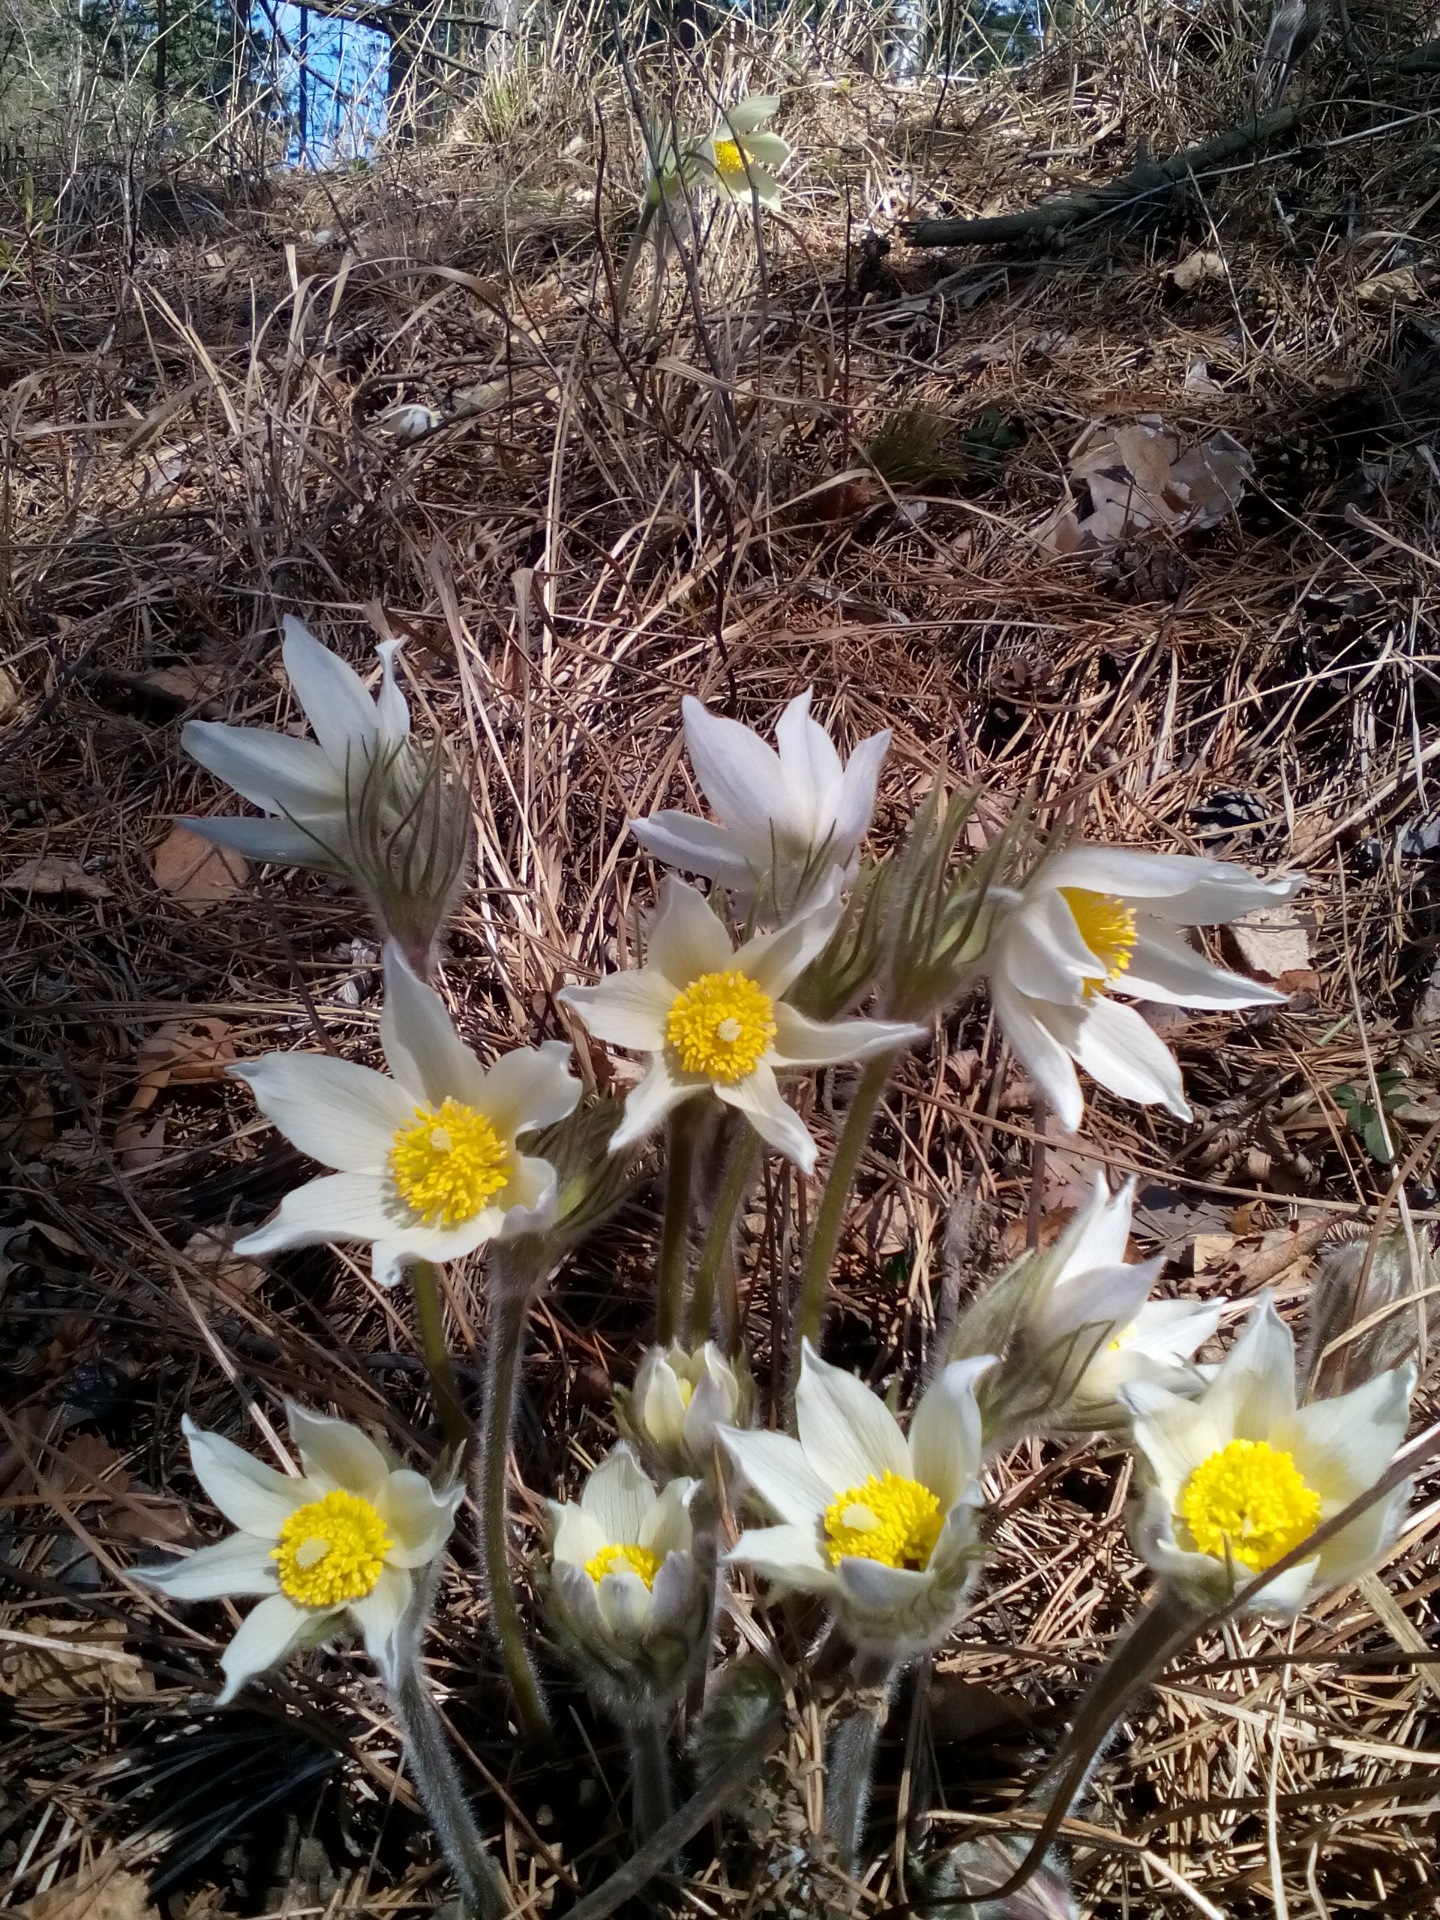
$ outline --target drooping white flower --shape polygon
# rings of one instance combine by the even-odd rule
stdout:
[[[788,704],[775,728],[776,749],[740,723],[710,714],[701,702],[687,695],[682,704],[686,744],[698,783],[718,821],[712,822],[672,809],[632,822],[632,831],[645,849],[667,864],[720,882],[771,919],[786,917],[825,889],[835,869],[852,878],[875,805],[878,773],[891,738],[889,729],[863,740],[844,763],[824,728],[808,715],[813,690],[808,689]]]
[[[373,698],[354,669],[314,638],[298,619],[286,615],[282,657],[290,684],[315,736],[313,741],[274,731],[198,720],[185,724],[181,744],[196,761],[270,816],[264,819],[212,816],[184,820],[188,829],[258,860],[331,871],[349,869],[350,820],[359,791],[376,762],[395,755],[410,736],[409,711],[395,678],[394,656],[400,642],[381,642],[382,682]]]
[[[774,171],[788,163],[792,149],[780,136],[759,130],[780,109],[779,95],[751,95],[723,113],[710,139],[692,152],[687,177],[709,186],[724,198],[750,205],[752,198],[769,211],[779,211],[783,197]]]
[[[1297,1407],[1294,1345],[1266,1295],[1204,1393],[1192,1402],[1145,1381],[1132,1381],[1120,1390],[1129,1407],[1142,1475],[1131,1527],[1137,1550],[1152,1568],[1203,1609],[1226,1604],[1238,1589],[1301,1545],[1316,1529],[1374,1486],[1391,1463],[1404,1436],[1416,1370],[1409,1364],[1380,1374],[1347,1394]],[[1348,1526],[1256,1594],[1252,1610],[1287,1615],[1299,1611],[1313,1594],[1355,1577],[1375,1562],[1397,1528],[1409,1489],[1401,1487],[1378,1499]]]
[[[820,1360],[806,1343],[796,1400],[798,1440],[776,1433],[723,1429],[720,1437],[753,1493],[781,1524],[744,1531],[728,1557],[779,1587],[822,1594],[855,1644],[898,1653],[938,1644],[954,1624],[982,1551],[974,1517],[980,1496],[981,1424],[973,1388],[992,1360],[982,1355],[946,1366],[916,1407],[907,1439],[882,1400],[851,1375]]]
[[[418,979],[393,945],[384,954],[386,997],[379,1033],[392,1076],[320,1053],[275,1054],[230,1070],[249,1084],[262,1111],[301,1151],[339,1171],[291,1191],[268,1223],[235,1244],[248,1255],[326,1242],[371,1241],[375,1280],[393,1286],[407,1262],[454,1260],[492,1239],[542,1231],[555,1216],[556,1178],[549,1162],[520,1152],[517,1138],[565,1118],[575,1107],[581,1089],[568,1070],[571,1048],[560,1042],[513,1050],[487,1070],[461,1041],[438,994]]]
[[[1264,882],[1232,863],[1181,855],[1159,855],[1081,844],[1047,859],[1017,894],[993,893],[997,908],[983,963],[995,1009],[1009,1042],[1067,1130],[1078,1128],[1084,1109],[1076,1064],[1111,1091],[1142,1104],[1161,1103],[1183,1120],[1191,1117],[1177,1061],[1136,1009],[1116,1002],[1112,994],[1200,1009],[1227,1009],[1283,1001],[1284,994],[1209,964],[1182,936],[1183,927],[1225,923],[1255,908],[1288,899],[1303,882],[1303,875]]]
[[[688,1665],[706,1609],[706,1597],[696,1573],[690,1503],[699,1483],[692,1479],[673,1479],[658,1493],[624,1442],[589,1475],[578,1503],[549,1502],[552,1521],[552,1600],[562,1626],[590,1661],[598,1662],[610,1684],[662,1687]]]
[[[725,926],[697,891],[672,877],[665,881],[644,967],[611,975],[593,986],[569,986],[557,997],[576,1011],[596,1038],[653,1056],[645,1076],[627,1097],[624,1116],[611,1142],[614,1151],[645,1139],[677,1105],[706,1090],[742,1113],[762,1138],[809,1173],[816,1163],[816,1145],[804,1124],[780,1094],[776,1071],[861,1060],[924,1036],[921,1028],[870,1020],[814,1021],[781,998],[826,943],[836,919],[827,906],[735,947]]]
[[[648,1349],[623,1408],[629,1429],[638,1444],[674,1472],[706,1473],[711,1467],[718,1427],[746,1425],[753,1390],[745,1365],[728,1360],[713,1341],[691,1352],[676,1343]]]
[[[438,1492],[417,1471],[395,1467],[367,1435],[349,1423],[287,1406],[287,1421],[304,1469],[299,1477],[279,1472],[223,1437],[183,1421],[193,1469],[206,1494],[239,1532],[174,1564],[132,1570],[132,1576],[178,1600],[260,1597],[221,1658],[226,1683],[219,1702],[230,1702],[247,1680],[282,1663],[293,1650],[329,1641],[349,1621],[359,1628],[370,1656],[388,1685],[396,1684],[402,1631],[422,1570],[441,1553],[450,1535],[463,1484]]]
[[[1131,1179],[1112,1196],[1103,1173],[1098,1173],[1092,1198],[1078,1211],[1052,1248],[1036,1256],[1016,1341],[1013,1388],[1006,1381],[1013,1368],[1010,1353],[984,1384],[987,1405],[1014,1393],[1021,1425],[1056,1431],[1094,1431],[1129,1423],[1120,1390],[1130,1381],[1148,1381],[1187,1396],[1201,1388],[1201,1375],[1187,1364],[1200,1345],[1216,1331],[1226,1302],[1149,1300],[1148,1295],[1163,1266],[1163,1257],[1142,1263],[1126,1263],[1135,1183]],[[1032,1421],[1023,1418],[1023,1400],[1029,1393],[1038,1412]]]

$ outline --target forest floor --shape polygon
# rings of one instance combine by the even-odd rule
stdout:
[[[251,196],[182,181],[123,204],[119,172],[96,166],[46,214],[9,182],[0,299],[0,647],[0,988],[7,1014],[0,1263],[0,1903],[67,1920],[98,1861],[108,1915],[430,1910],[443,1885],[382,1700],[358,1655],[311,1655],[224,1712],[211,1705],[221,1610],[167,1608],[123,1577],[161,1546],[209,1537],[180,1441],[181,1413],[236,1433],[238,1405],[328,1401],[424,1460],[439,1447],[405,1299],[377,1292],[363,1260],[322,1249],[257,1266],[228,1252],[304,1168],[223,1067],[297,1045],[375,1056],[379,954],[362,908],[330,882],[209,857],[173,821],[227,804],[179,747],[187,716],[288,724],[277,624],[291,610],[359,665],[393,631],[416,716],[462,745],[472,771],[479,867],[445,947],[444,985],[466,1037],[483,1051],[564,1035],[557,987],[630,951],[656,876],[627,839],[627,819],[685,799],[678,701],[688,691],[762,729],[806,685],[841,738],[894,729],[875,834],[891,844],[938,772],[983,790],[977,834],[1033,787],[1041,813],[1116,841],[1307,870],[1296,909],[1224,951],[1291,994],[1280,1011],[1165,1017],[1197,1117],[1193,1126],[1095,1094],[1085,1137],[1035,1148],[1030,1091],[983,1013],[956,1015],[893,1089],[845,1242],[832,1350],[875,1380],[916,1377],[945,1305],[1083,1193],[1097,1163],[1138,1178],[1137,1246],[1168,1255],[1167,1290],[1231,1299],[1230,1326],[1266,1284],[1300,1327],[1316,1248],[1400,1217],[1431,1233],[1440,1102],[1440,643],[1440,406],[1434,74],[1398,63],[1424,26],[1355,10],[1295,85],[1296,129],[1190,180],[1161,204],[1037,241],[930,252],[905,246],[901,215],[1008,213],[1121,175],[1242,121],[1254,55],[1205,11],[1167,14],[1159,37],[1089,27],[1017,70],[906,90],[740,45],[723,96],[773,87],[795,155],[775,217],[721,212],[655,289],[644,262],[622,324],[612,309],[639,177],[623,93],[544,66],[467,114],[442,144]],[[1437,1674],[1440,1478],[1430,1478],[1379,1575],[1322,1600],[1291,1630],[1247,1621],[1201,1643],[1126,1721],[1070,1834],[1069,1860],[1086,1913],[1429,1913],[1440,1890]],[[995,1471],[1006,1508],[984,1590],[921,1703],[906,1694],[891,1721],[861,1912],[904,1907],[907,1804],[943,1835],[1016,1802],[1147,1579],[1127,1544],[1111,1451],[1019,1447]],[[566,1756],[536,1767],[509,1731],[462,1526],[428,1653],[518,1898],[559,1911],[624,1856],[613,1734],[557,1679]],[[516,1454],[526,1537],[613,1435],[610,1394],[644,1346],[656,1192],[643,1183],[602,1244],[579,1255],[534,1320]],[[1205,530],[1163,525],[1064,556],[1045,538],[1082,436],[1156,416],[1184,448],[1243,449],[1243,482]],[[740,1838],[697,1853],[676,1911],[819,1911],[842,1896],[804,1866],[817,1723],[801,1717]],[[751,1350],[771,1364],[809,1196],[777,1174],[745,1228]],[[451,1274],[451,1334],[473,1362],[484,1330],[483,1287]],[[408,441],[383,416],[413,400],[439,423]],[[1440,1413],[1433,1352],[1415,1402],[1417,1429]],[[826,1152],[835,1088],[811,1117]],[[580,1043],[589,1085],[614,1068]]]

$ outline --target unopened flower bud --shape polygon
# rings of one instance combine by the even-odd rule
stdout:
[[[754,1387],[743,1356],[730,1362],[712,1341],[690,1353],[678,1344],[650,1349],[641,1364],[632,1390],[615,1395],[623,1427],[641,1450],[671,1473],[688,1472],[704,1476],[712,1466],[718,1426],[749,1427]]]
[[[1386,1235],[1372,1246],[1368,1240],[1327,1246],[1319,1253],[1308,1318],[1308,1336],[1300,1372],[1310,1398],[1327,1398],[1344,1393],[1417,1356],[1420,1344],[1422,1307],[1413,1301],[1437,1282],[1437,1264],[1422,1229],[1413,1237],[1401,1229]]]
[[[1047,1858],[1018,1889],[996,1900],[976,1899],[1004,1885],[1015,1874],[1029,1847],[1029,1835],[1013,1837],[987,1833],[946,1851],[927,1876],[926,1911],[954,1920],[963,1914],[969,1920],[1076,1920],[1079,1911],[1063,1873],[1053,1858]],[[949,1907],[947,1901],[966,1900],[963,1906]]]
[[[464,878],[470,843],[470,812],[464,789],[442,745],[422,748],[407,736],[371,759],[347,789],[348,875],[367,897],[386,932],[422,979],[434,973],[436,948]]]

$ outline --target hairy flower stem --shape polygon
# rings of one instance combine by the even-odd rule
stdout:
[[[758,1156],[758,1140],[747,1126],[735,1141],[706,1231],[697,1267],[689,1313],[689,1345],[696,1349],[709,1338],[716,1284],[730,1254],[734,1223],[751,1185]],[[733,1354],[738,1343],[738,1327],[726,1329],[725,1350]],[[736,1316],[722,1314],[722,1319]]]
[[[876,1753],[899,1667],[881,1656],[856,1654],[852,1669],[855,1691],[855,1708],[835,1729],[831,1737],[825,1785],[825,1827],[836,1848],[838,1864],[844,1872],[852,1872],[860,1855],[872,1786]]]
[[[624,1727],[629,1759],[632,1800],[632,1816],[636,1846],[643,1846],[673,1815],[675,1810],[672,1774],[664,1721],[652,1714],[639,1711]]]
[[[508,1549],[508,1507],[506,1473],[525,1326],[532,1294],[529,1289],[504,1285],[500,1271],[496,1272],[488,1334],[479,1455],[477,1497],[481,1520],[481,1562],[490,1605],[490,1618],[525,1736],[542,1745],[551,1738],[551,1722],[528,1651],[524,1627],[510,1572]]]
[[[467,1448],[472,1434],[471,1425],[462,1403],[452,1360],[445,1340],[441,1291],[437,1270],[431,1261],[417,1261],[410,1268],[415,1316],[423,1357],[433,1390],[437,1415],[446,1439],[452,1447]]]
[[[439,1715],[424,1678],[416,1646],[410,1645],[401,1653],[390,1698],[406,1744],[406,1763],[471,1920],[498,1920],[512,1910],[514,1903],[501,1871],[485,1846],[459,1778]]]
[[[683,1313],[693,1180],[700,1119],[699,1102],[691,1098],[676,1110],[669,1124],[663,1219],[658,1271],[657,1344],[667,1345],[678,1337]]]
[[[875,1111],[882,1096],[898,1054],[899,1048],[875,1056],[864,1067],[839,1137],[827,1182],[816,1216],[805,1265],[798,1308],[792,1364],[793,1375],[798,1378],[802,1341],[818,1342],[824,1316],[830,1276],[843,1224],[846,1207]]]
[[[1017,1892],[1040,1869],[1061,1825],[1080,1797],[1109,1734],[1128,1705],[1193,1638],[1208,1616],[1167,1583],[1122,1637],[1077,1708],[1068,1739],[1045,1778],[1030,1797],[1031,1804],[1046,1807],[1045,1817],[1014,1873],[1001,1885],[975,1896],[946,1896],[946,1908],[1005,1898]]]

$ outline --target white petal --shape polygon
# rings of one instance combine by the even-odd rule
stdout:
[[[844,865],[852,857],[867,833],[874,810],[879,772],[891,741],[891,732],[887,729],[859,743],[845,767],[835,815],[834,850],[837,863]]]
[[[648,927],[647,967],[678,991],[706,973],[729,970],[735,963],[731,940],[722,922],[696,889],[669,875],[662,884],[659,909]]]
[[[722,117],[728,128],[733,134],[744,135],[751,133],[765,121],[773,117],[780,107],[782,97],[777,94],[758,94],[747,96],[734,106],[724,111]]]
[[[631,832],[643,848],[655,858],[682,871],[699,874],[730,886],[744,885],[751,877],[751,867],[740,839],[727,828],[677,810],[667,810],[631,822]]]
[[[697,1093],[697,1083],[691,1080],[677,1080],[671,1072],[663,1053],[656,1053],[646,1074],[627,1096],[621,1123],[611,1137],[610,1152],[617,1152],[636,1144],[648,1137],[661,1125],[673,1109]]]
[[[582,1494],[581,1507],[599,1526],[608,1544],[638,1544],[644,1524],[656,1502],[655,1490],[628,1445],[620,1443],[589,1477]]]
[[[683,703],[686,744],[699,786],[720,820],[750,841],[770,842],[772,821],[780,839],[805,838],[807,823],[801,822],[795,834],[789,816],[789,795],[780,757],[750,729],[734,721],[711,715],[699,701],[687,696]]]
[[[178,824],[216,845],[229,847],[253,861],[329,871],[337,870],[345,864],[348,838],[344,822],[337,816],[312,816],[307,826],[269,817],[202,816],[180,818]]]
[[[688,1508],[700,1482],[690,1478],[677,1478],[667,1483],[641,1523],[638,1544],[664,1556],[672,1552],[689,1554],[693,1543],[693,1529]]]
[[[444,1548],[454,1528],[456,1510],[464,1496],[463,1483],[439,1494],[422,1475],[407,1468],[389,1472],[375,1502],[394,1544],[386,1556],[388,1564],[401,1568],[418,1568],[435,1559]]]
[[[867,1614],[894,1613],[898,1616],[897,1625],[903,1624],[904,1617],[934,1584],[934,1576],[927,1571],[895,1567],[865,1558],[846,1556],[841,1558],[836,1569],[837,1581],[844,1596]]]
[[[825,947],[839,922],[843,906],[839,891],[839,871],[837,867],[812,894],[808,894],[805,908],[780,928],[753,938],[736,950],[732,964],[757,982],[772,999],[778,1000]]]
[[[223,1436],[197,1428],[187,1414],[182,1423],[195,1476],[212,1502],[230,1523],[245,1533],[273,1542],[289,1515],[313,1496],[303,1480],[282,1473],[259,1460]]]
[[[835,1494],[863,1484],[866,1479],[890,1471],[903,1478],[913,1477],[910,1452],[895,1420],[883,1402],[850,1373],[821,1361],[807,1341],[803,1349],[801,1373],[796,1395],[796,1417],[801,1446],[820,1480]]]
[[[913,1476],[937,1495],[942,1510],[948,1512],[968,1495],[978,1471],[981,1454],[981,1423],[974,1392],[975,1381],[995,1363],[992,1355],[954,1362],[943,1369],[921,1400],[912,1419],[909,1440]]]
[[[809,1591],[826,1592],[835,1585],[834,1572],[819,1546],[817,1526],[786,1525],[742,1531],[737,1544],[724,1555],[726,1563],[747,1567],[755,1574],[782,1587],[798,1587]]]
[[[1306,1481],[1326,1500],[1338,1509],[1375,1484],[1390,1465],[1405,1435],[1415,1377],[1412,1365],[1384,1372],[1346,1394],[1309,1404],[1277,1424],[1270,1437],[1275,1446],[1291,1452]]]
[[[554,1222],[557,1206],[557,1177],[553,1164],[539,1157],[515,1154],[510,1179],[499,1198],[502,1203],[499,1237],[508,1239],[520,1234],[543,1231]]]
[[[277,1571],[269,1542],[242,1531],[212,1546],[202,1548],[183,1560],[154,1567],[128,1568],[128,1576],[166,1593],[170,1598],[195,1600],[270,1594],[277,1590]]]
[[[349,1604],[348,1610],[361,1629],[367,1651],[387,1687],[393,1691],[399,1681],[400,1655],[406,1631],[405,1616],[415,1593],[415,1577],[392,1562],[382,1568],[377,1584],[368,1595]]]
[[[1200,1463],[1235,1437],[1216,1418],[1203,1399],[1193,1403],[1148,1381],[1133,1381],[1122,1386],[1121,1399],[1131,1411],[1133,1438],[1172,1514],[1187,1480]]]
[[[360,1240],[379,1240],[400,1231],[409,1210],[390,1197],[378,1176],[358,1173],[337,1173],[311,1181],[287,1194],[273,1218],[235,1243],[235,1252],[253,1256],[287,1248]]]
[[[573,1111],[580,1097],[580,1082],[571,1074],[572,1049],[567,1042],[551,1041],[534,1048],[517,1048],[500,1057],[484,1075],[478,1104],[503,1139],[510,1140],[518,1134],[559,1123]]]
[[[1082,997],[1085,981],[1105,977],[1107,965],[1087,947],[1069,903],[1055,890],[1043,886],[1033,893],[1027,892],[1018,908],[1010,910],[1001,926],[991,971],[1002,972],[1013,988],[1030,998],[1065,1005],[1074,1004]]]
[[[312,815],[333,816],[344,813],[344,787],[320,747],[313,742],[259,728],[246,728],[194,719],[183,726],[181,738],[184,750],[209,772],[266,812],[300,820]]]
[[[1226,1357],[1201,1402],[1226,1437],[1268,1441],[1274,1428],[1292,1417],[1296,1409],[1294,1348],[1291,1334],[1276,1312],[1271,1295],[1262,1294],[1242,1333]]]
[[[1327,1584],[1353,1579],[1374,1565],[1398,1533],[1412,1490],[1409,1484],[1405,1483],[1378,1499],[1353,1522],[1321,1547],[1317,1576]]]
[[[1069,1223],[1055,1249],[1060,1262],[1055,1284],[1059,1287],[1093,1269],[1122,1265],[1127,1252],[1135,1186],[1134,1180],[1127,1181],[1112,1198],[1103,1172],[1098,1172],[1091,1197]]]
[[[553,1530],[551,1553],[557,1565],[571,1565],[582,1569],[612,1543],[597,1520],[578,1503],[560,1503],[551,1501],[549,1505]]]
[[[332,766],[343,775],[348,768],[358,777],[379,739],[375,705],[358,674],[332,651],[316,640],[298,620],[286,615],[282,651],[286,673],[316,737]]]
[[[1247,1605],[1244,1611],[1284,1617],[1289,1617],[1299,1612],[1308,1599],[1321,1564],[1317,1557],[1301,1563],[1272,1578]],[[1248,1570],[1243,1579],[1238,1578],[1233,1582],[1236,1588],[1248,1583]]]
[[[1162,1103],[1178,1117],[1186,1121],[1194,1117],[1184,1095],[1182,1077],[1173,1056],[1139,1013],[1098,993],[1081,1008],[1074,1051],[1078,1064],[1109,1091],[1142,1104]]]
[[[1158,913],[1173,924],[1220,924],[1255,908],[1287,899],[1303,884],[1303,875],[1265,882],[1233,863],[1186,855],[1161,855],[1087,844],[1068,849],[1045,863],[1044,878],[1052,886],[1081,888],[1146,903],[1146,910]]]
[[[221,1664],[226,1682],[216,1704],[229,1704],[248,1680],[281,1664],[299,1643],[307,1638],[316,1623],[314,1611],[297,1606],[281,1593],[265,1599],[249,1613],[223,1654]]]
[[[720,1430],[719,1438],[740,1472],[747,1487],[784,1523],[815,1533],[831,1499],[833,1491],[819,1477],[799,1442],[787,1435],[763,1431],[749,1431],[726,1427]]]
[[[1138,999],[1203,1009],[1221,1009],[1282,1002],[1287,996],[1273,988],[1215,967],[1186,943],[1182,935],[1155,923],[1141,920],[1130,964],[1114,990]]]
[[[1063,1285],[1056,1285],[1036,1306],[1034,1338],[1058,1343],[1084,1329],[1093,1329],[1095,1336],[1109,1342],[1134,1322],[1165,1263],[1162,1255],[1146,1263],[1092,1269]]]
[[[414,1122],[415,1102],[392,1079],[368,1067],[328,1055],[293,1052],[272,1054],[232,1068],[232,1076],[248,1083],[262,1112],[304,1153],[323,1164],[351,1173],[376,1175],[386,1166],[396,1132]]]
[[[441,996],[418,978],[393,941],[384,946],[385,1004],[380,1023],[381,1045],[396,1080],[409,1092],[422,1093],[429,1104],[437,1107],[448,1096],[474,1107],[482,1107],[484,1074],[477,1059],[458,1037]]]
[[[695,1614],[698,1598],[695,1564],[690,1552],[669,1551],[655,1575],[651,1593],[650,1629],[653,1633],[672,1632],[684,1626]]]
[[[843,776],[842,762],[826,729],[809,716],[813,689],[808,689],[787,705],[774,729],[778,754],[788,793],[788,817],[799,837],[815,846],[833,837],[834,815]]]
[[[356,1426],[332,1417],[314,1414],[287,1400],[286,1415],[288,1429],[297,1446],[305,1473],[324,1493],[339,1488],[373,1503],[390,1472],[389,1464],[376,1444]]]
[[[376,650],[382,661],[382,684],[376,699],[376,711],[378,738],[382,749],[394,748],[411,733],[408,705],[396,679],[396,658],[401,641],[385,641],[377,644]]]
[[[721,1101],[743,1113],[760,1136],[808,1175],[814,1171],[817,1155],[816,1144],[798,1115],[784,1100],[771,1069],[763,1063],[743,1080],[732,1085],[715,1083],[714,1092]]]
[[[777,1031],[772,1054],[777,1066],[818,1066],[866,1060],[879,1053],[924,1040],[927,1030],[913,1024],[856,1019],[821,1022],[804,1015],[782,1001],[773,1007]]]
[[[576,1011],[590,1033],[608,1043],[647,1053],[658,1053],[665,1045],[665,1022],[677,996],[677,988],[661,974],[649,968],[613,973],[592,986],[567,986],[557,996],[562,1004]]]
[[[1032,1001],[1015,991],[998,973],[989,979],[992,1003],[1006,1039],[1067,1132],[1076,1132],[1083,1117],[1084,1101],[1079,1082],[1067,1050],[1046,1021],[1054,1022],[1061,1011],[1042,1001]]]
[[[652,1593],[638,1574],[628,1569],[605,1573],[596,1585],[596,1595],[602,1619],[609,1630],[621,1644],[634,1645],[643,1638],[650,1621],[652,1606]]]

